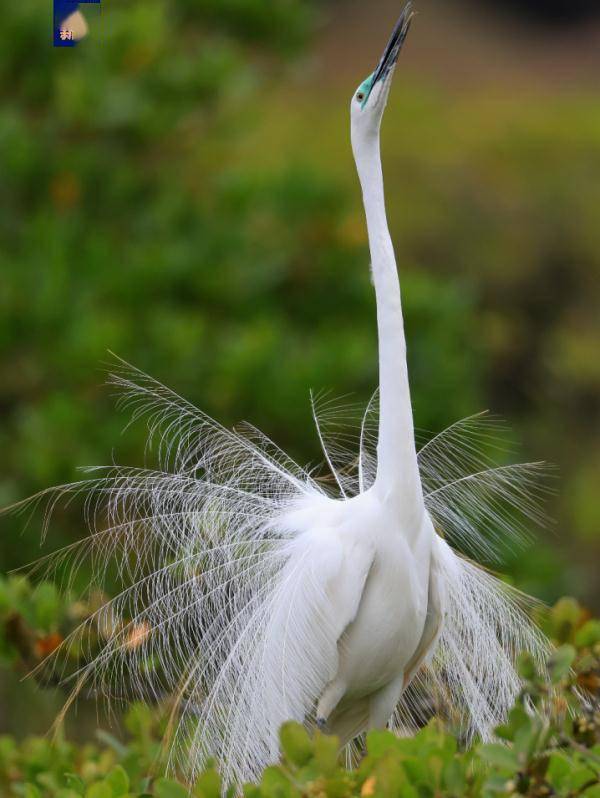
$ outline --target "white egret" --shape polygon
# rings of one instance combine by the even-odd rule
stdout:
[[[147,414],[151,441],[159,438],[159,469],[108,468],[83,481],[41,493],[34,501],[47,499],[49,512],[61,498],[84,493],[90,536],[46,560],[50,566],[72,558],[73,573],[87,554],[99,584],[115,561],[121,590],[94,613],[53,656],[57,660],[75,641],[90,648],[73,678],[73,697],[84,688],[112,699],[134,694],[155,699],[176,695],[171,727],[182,759],[192,778],[209,756],[217,757],[227,782],[250,780],[278,756],[278,728],[289,718],[336,733],[344,745],[369,728],[413,724],[416,684],[445,702],[462,720],[465,733],[487,737],[505,715],[521,685],[513,664],[516,653],[526,648],[541,662],[547,645],[525,612],[527,601],[463,555],[494,556],[499,536],[519,535],[519,524],[539,518],[535,486],[540,464],[496,467],[482,454],[497,426],[483,415],[460,421],[416,451],[399,280],[385,212],[379,131],[395,68],[412,17],[409,4],[404,10],[375,72],[361,84],[351,99],[352,144],[364,200],[376,298],[379,352],[379,419],[372,399],[358,429],[358,452],[350,453],[329,437],[326,423],[331,412],[314,407],[319,438],[337,486],[335,490],[295,463],[261,433],[246,424],[230,432],[159,383],[121,362],[113,379],[136,418]]]

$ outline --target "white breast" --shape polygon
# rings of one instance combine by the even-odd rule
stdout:
[[[339,644],[340,665],[338,674],[346,681],[348,695],[366,695],[380,688],[402,673],[414,654],[422,636],[427,610],[428,581],[430,566],[430,546],[421,545],[415,553],[402,536],[399,529],[396,536],[388,535],[377,541],[375,558],[365,586],[356,618],[346,630]]]

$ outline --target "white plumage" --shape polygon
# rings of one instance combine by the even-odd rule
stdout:
[[[82,688],[115,700],[135,695],[157,701],[175,695],[172,717],[173,755],[193,779],[209,756],[217,757],[227,783],[254,779],[278,754],[278,728],[287,719],[319,725],[339,735],[344,745],[372,726],[410,729],[418,719],[417,692],[424,691],[463,723],[465,734],[488,738],[520,690],[513,659],[524,648],[543,661],[547,644],[526,616],[528,601],[462,555],[494,558],[500,542],[520,533],[541,515],[536,490],[540,464],[497,467],[482,453],[500,431],[497,422],[482,415],[463,420],[433,438],[417,453],[413,428],[398,275],[386,221],[379,151],[379,128],[397,58],[411,19],[406,7],[376,72],[363,83],[351,101],[352,141],[365,203],[378,312],[380,388],[351,436],[346,409],[313,405],[319,439],[336,484],[327,484],[296,464],[263,434],[246,424],[231,433],[167,388],[122,362],[112,380],[122,391],[122,404],[149,421],[150,443],[158,440],[159,469],[99,468],[84,481],[43,492],[28,503],[46,501],[47,520],[59,499],[84,494],[90,536],[44,561],[50,568],[68,559],[72,575],[88,556],[98,584],[103,584],[112,562],[122,590],[90,617],[52,657],[57,661],[76,640],[88,652],[73,679],[75,696]],[[346,425],[332,442],[334,426]]]

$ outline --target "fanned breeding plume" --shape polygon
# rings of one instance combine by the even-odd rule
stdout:
[[[227,781],[249,781],[278,756],[278,727],[289,718],[313,724],[317,701],[333,674],[328,671],[332,643],[339,639],[322,575],[312,565],[322,555],[322,541],[304,525],[307,516],[344,501],[339,486],[343,484],[347,500],[359,494],[360,473],[367,491],[373,480],[377,397],[372,398],[363,419],[357,418],[356,408],[327,402],[321,416],[313,404],[327,461],[335,471],[335,480],[320,480],[296,464],[262,434],[246,424],[230,432],[158,382],[125,364],[110,380],[121,390],[120,405],[149,423],[148,445],[158,444],[158,470],[113,467],[94,470],[87,480],[45,491],[18,506],[20,510],[44,502],[46,526],[58,502],[82,496],[90,536],[37,562],[35,569],[68,572],[73,581],[80,566],[89,567],[95,577],[92,589],[116,582],[119,591],[82,624],[41,667],[63,671],[63,659],[74,644],[82,651],[80,669],[63,676],[74,690],[116,701],[138,697],[154,701],[172,700],[172,750],[178,766],[194,777],[208,757],[218,757]],[[398,727],[413,727],[415,689],[421,688],[464,725],[465,733],[489,737],[494,726],[502,720],[520,688],[513,661],[518,651],[529,650],[542,663],[547,644],[526,615],[527,599],[457,553],[489,550],[487,540],[518,539],[524,522],[540,519],[540,500],[526,497],[524,485],[540,485],[543,464],[493,466],[484,451],[500,445],[501,425],[484,414],[463,420],[428,441],[418,452],[426,506],[448,541],[436,536],[436,564],[447,590],[446,619],[436,649],[398,705],[394,718]],[[330,431],[336,426],[344,432],[337,447]]]

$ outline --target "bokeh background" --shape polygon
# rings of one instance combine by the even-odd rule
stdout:
[[[0,505],[7,505],[49,485],[78,478],[76,467],[111,462],[142,464],[144,428],[128,429],[103,384],[110,350],[163,381],[227,424],[248,418],[304,463],[320,459],[308,402],[310,387],[367,401],[377,381],[374,309],[365,228],[349,142],[348,106],[353,89],[373,68],[399,11],[399,0],[309,2],[292,0],[102,0],[102,16],[90,15],[90,36],[73,50],[52,49],[50,8],[42,12],[38,0],[19,0],[3,10],[0,66]],[[509,420],[524,459],[551,461],[559,470],[548,510],[553,519],[527,552],[508,556],[507,574],[520,587],[550,602],[567,593],[600,610],[598,506],[600,343],[600,21],[597,2],[418,0],[418,15],[401,60],[384,123],[383,149],[390,222],[401,268],[416,422],[424,430],[437,431],[460,417],[488,408]],[[61,697],[20,682],[17,670],[0,669],[0,729],[45,731]],[[1,520],[0,574],[22,565],[40,554],[40,520],[8,517]],[[60,511],[44,550],[60,547],[85,533],[80,514]]]

